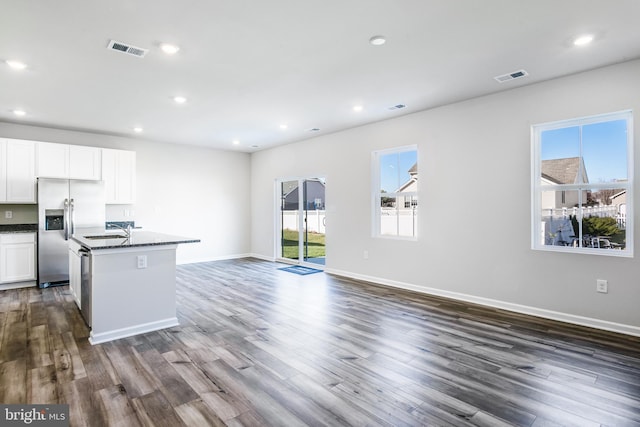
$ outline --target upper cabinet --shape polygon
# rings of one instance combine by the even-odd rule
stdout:
[[[135,202],[136,184],[136,153],[132,151],[109,149],[102,149],[102,177],[105,183],[106,199],[106,204],[131,204]]]
[[[102,179],[102,174],[101,169],[102,165],[101,156],[102,149],[93,147],[59,144],[43,142],[37,142],[37,177],[78,179],[91,180],[98,180]]]
[[[69,145],[43,142],[37,142],[37,177],[58,178],[69,178]]]
[[[7,139],[0,139],[0,203],[36,203],[35,144],[33,141]]]
[[[136,196],[136,153],[131,151],[33,141],[0,138],[0,203],[37,203],[36,192],[37,177],[89,180],[104,180],[107,204],[134,204]]]
[[[101,148],[82,146],[75,146],[71,145],[69,154],[69,178],[74,179],[97,180],[102,180],[102,174],[101,169],[102,163],[101,158],[102,152]]]

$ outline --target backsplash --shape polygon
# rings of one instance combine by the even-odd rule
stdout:
[[[0,224],[38,224],[38,206],[35,204],[0,204]],[[8,211],[11,218],[6,218]]]
[[[0,225],[5,224],[38,224],[38,204],[0,204]],[[134,209],[134,205],[107,205],[105,210],[107,222],[115,222],[122,223],[133,222],[135,213]],[[6,212],[10,212],[11,218],[6,218]]]
[[[110,229],[126,229],[130,224],[131,228],[135,228],[135,221],[107,221],[105,224],[105,229],[109,230]]]

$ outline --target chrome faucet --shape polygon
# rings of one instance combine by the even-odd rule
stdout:
[[[110,228],[116,228],[121,230],[125,233],[128,240],[131,236],[132,229],[131,224],[132,223],[127,223],[127,225],[126,227],[120,226],[122,225],[112,223],[111,225],[110,223]]]

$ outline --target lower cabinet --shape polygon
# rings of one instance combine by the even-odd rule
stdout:
[[[0,234],[0,283],[6,283],[36,280],[36,265],[35,261],[36,247],[36,233],[8,233],[6,234]]]

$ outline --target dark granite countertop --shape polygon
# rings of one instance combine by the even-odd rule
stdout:
[[[38,224],[0,224],[0,233],[17,233],[34,232],[38,232]]]
[[[136,230],[133,231],[130,238],[120,238],[88,239],[85,236],[108,235],[122,235],[125,233],[120,230],[112,230],[106,231],[103,229],[82,229],[75,233],[71,238],[82,246],[90,250],[125,248],[148,246],[169,245],[187,243],[199,243],[200,239],[165,234],[148,231]]]

